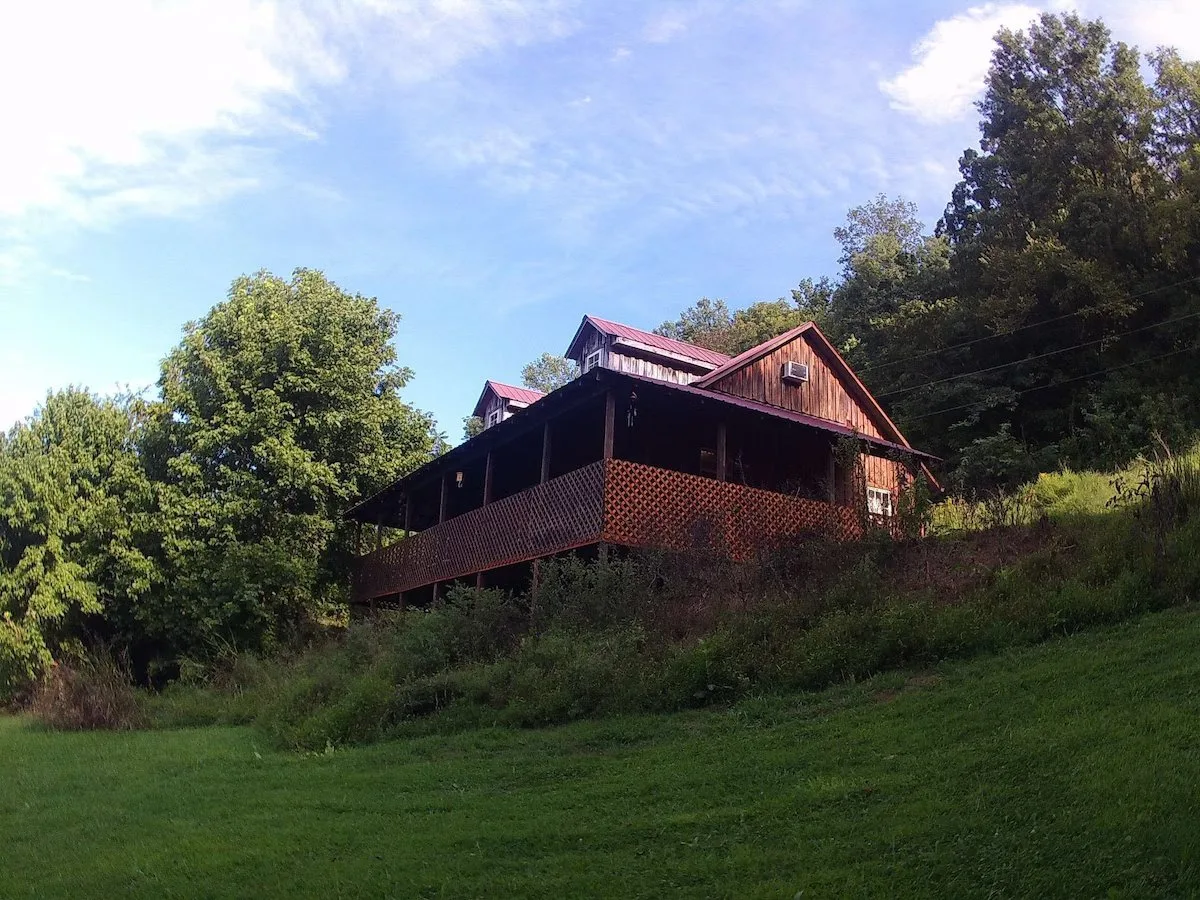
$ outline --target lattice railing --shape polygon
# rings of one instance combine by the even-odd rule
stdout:
[[[604,539],[617,545],[680,550],[707,549],[745,560],[757,551],[789,537],[815,533],[841,540],[857,537],[860,531],[852,511],[840,506],[619,460],[608,462],[604,486]]]
[[[815,533],[841,540],[857,537],[861,531],[852,510],[835,505],[619,460],[611,460],[592,464],[450,520],[356,560],[353,598],[363,601],[604,541],[617,545],[681,550],[706,549],[743,560],[782,539]]]
[[[553,554],[600,541],[602,524],[603,463],[597,462],[457,517],[355,560],[353,599],[362,601]]]

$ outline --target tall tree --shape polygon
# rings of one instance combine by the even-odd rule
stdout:
[[[225,301],[185,329],[184,339],[165,359],[159,384],[163,396],[144,452],[152,474],[162,484],[161,515],[165,524],[164,563],[170,578],[153,609],[144,604],[145,626],[169,645],[187,651],[217,639],[255,647],[284,639],[343,599],[352,538],[340,515],[349,504],[430,458],[435,438],[431,418],[404,403],[400,393],[412,373],[397,363],[393,342],[399,317],[370,298],[344,291],[316,271],[300,269],[288,280],[264,272],[235,280]]]
[[[573,380],[578,374],[577,367],[574,361],[548,353],[544,353],[539,357],[522,368],[522,383],[527,388],[545,393],[550,393]]]
[[[0,702],[29,683],[62,654],[81,649],[99,615],[121,620],[160,579],[151,553],[154,545],[148,514],[152,504],[152,490],[135,451],[139,427],[131,399],[102,400],[75,388],[51,394],[30,419],[16,426],[0,444]]]

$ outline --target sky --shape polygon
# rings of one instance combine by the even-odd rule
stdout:
[[[153,387],[161,358],[243,273],[317,268],[347,290],[373,296],[402,316],[396,343],[400,362],[416,371],[404,397],[433,415],[456,441],[486,378],[518,383],[522,365],[545,351],[562,353],[585,312],[651,329],[703,296],[725,298],[733,307],[786,295],[803,278],[836,273],[838,249],[831,234],[849,209],[881,193],[913,200],[932,227],[957,179],[957,157],[977,141],[978,99],[997,28],[1021,28],[1042,12],[1069,9],[1106,20],[1117,38],[1147,49],[1166,44],[1200,58],[1200,2],[1185,0],[1048,0],[975,4],[938,0],[329,0],[0,0],[0,430],[31,413],[49,390],[80,384],[100,393]]]

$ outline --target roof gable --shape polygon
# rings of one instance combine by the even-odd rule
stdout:
[[[635,342],[668,355],[680,356],[700,363],[705,367],[722,365],[730,359],[727,355],[685,342],[586,314],[564,355],[573,358],[577,354],[589,327],[603,334]]]
[[[486,404],[489,393],[503,400],[529,405],[542,398],[544,394],[538,391],[488,380],[485,384],[480,396],[474,408],[472,415],[478,417],[482,415],[486,408]]]
[[[911,445],[836,349],[815,324],[810,321],[749,349],[695,382],[696,387],[723,392],[733,392],[737,374],[799,340],[806,342],[817,355],[840,386],[878,431],[879,435],[910,449]],[[811,414],[820,414],[806,409]]]

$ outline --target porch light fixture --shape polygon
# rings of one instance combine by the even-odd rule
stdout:
[[[627,427],[630,428],[634,427],[637,415],[637,396],[636,391],[631,391],[627,413]]]
[[[463,484],[463,471],[457,471],[455,475],[456,485],[459,488],[461,488]]]

